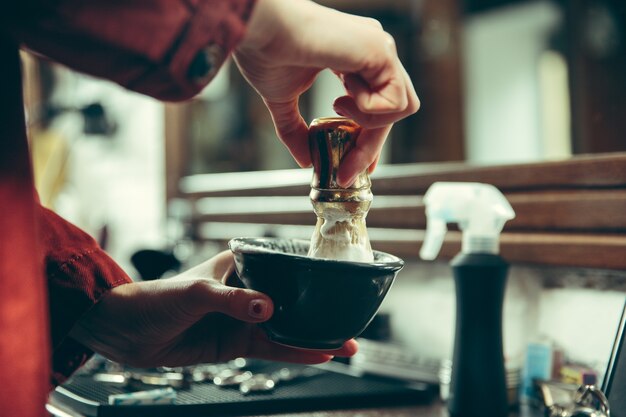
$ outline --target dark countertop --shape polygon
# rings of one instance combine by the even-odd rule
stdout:
[[[294,413],[263,415],[249,416],[252,417],[350,417],[449,417],[444,403],[438,402],[430,405],[403,407],[393,407],[339,410],[318,411]],[[54,417],[82,417],[82,415],[62,407],[57,404],[51,403],[51,408],[49,409]],[[523,408],[510,414],[510,417],[543,417],[543,413],[539,410]],[[54,412],[53,408],[56,408],[58,412]]]
[[[426,406],[395,407],[360,409],[296,413],[274,415],[270,417],[449,417],[444,403],[437,403]],[[524,408],[516,412],[510,414],[510,417],[542,417],[543,413],[538,410],[533,410]]]
[[[319,373],[315,378],[305,379],[296,384],[280,386],[274,393],[275,398],[263,397],[242,397],[237,390],[224,389],[208,384],[195,384],[187,390],[180,391],[176,406],[168,405],[157,413],[161,416],[185,417],[187,413],[196,416],[234,414],[245,416],[298,417],[447,417],[448,413],[444,402],[438,398],[438,393],[428,386],[396,384],[391,380],[349,374],[341,364],[334,363],[325,366],[336,372]],[[134,415],[135,410],[115,410],[106,405],[108,395],[124,391],[124,388],[107,387],[95,382],[89,374],[77,374],[63,387],[59,388],[64,394],[54,393],[49,397],[50,404],[67,412],[52,412],[55,417],[83,417],[67,407],[92,415],[96,413],[94,406],[104,405],[97,410],[98,415],[116,416],[120,412],[125,415]],[[541,417],[544,413],[524,407],[511,413],[510,417]],[[280,364],[262,362],[257,365],[256,371],[270,371]],[[78,397],[87,401],[75,401]],[[205,401],[211,399],[210,404]]]

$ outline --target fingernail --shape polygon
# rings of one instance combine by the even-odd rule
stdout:
[[[333,107],[334,110],[338,115],[346,117],[346,112],[343,108],[336,105],[334,106]]]
[[[261,299],[255,299],[250,302],[249,307],[249,315],[254,318],[261,319],[265,318],[268,308],[268,304],[265,300]]]
[[[356,178],[357,177],[350,177],[348,180],[344,181],[342,177],[338,177],[337,180],[340,186],[344,188],[347,188],[351,186],[354,182]]]

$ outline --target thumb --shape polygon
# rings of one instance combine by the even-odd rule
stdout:
[[[348,187],[353,184],[357,176],[366,169],[370,169],[370,173],[374,168],[378,161],[383,145],[392,125],[388,125],[379,128],[369,129],[363,129],[357,139],[355,147],[350,150],[342,160],[337,175],[337,180],[340,185],[344,187]]]
[[[271,102],[266,100],[266,105],[271,115],[279,139],[284,143],[299,166],[304,168],[311,166],[311,161],[308,140],[308,127],[301,115],[298,106],[298,99],[296,98],[286,102]]]
[[[266,321],[273,315],[273,304],[271,299],[266,295],[257,291],[227,286],[212,280],[198,280],[188,287],[184,301],[184,309],[190,314],[196,316],[203,316],[210,313],[222,313],[241,321],[253,323]]]

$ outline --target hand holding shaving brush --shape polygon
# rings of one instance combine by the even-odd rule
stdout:
[[[270,339],[283,344],[311,349],[340,349],[349,340],[362,332],[374,316],[404,262],[395,256],[378,251],[372,253],[365,222],[373,197],[370,189],[371,183],[366,171],[362,172],[349,188],[339,186],[336,179],[340,163],[356,145],[361,127],[351,120],[337,117],[317,119],[310,126],[309,134],[311,157],[314,168],[310,197],[318,221],[310,243],[295,239],[273,238],[242,238],[230,240],[229,245],[234,255],[237,274],[247,288],[256,290],[269,295],[274,304],[274,313],[271,319],[261,324]]]

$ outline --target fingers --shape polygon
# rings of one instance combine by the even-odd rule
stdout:
[[[360,75],[354,74],[348,74],[343,77],[344,85],[360,112],[370,114],[393,114],[406,108],[408,104],[405,86],[402,81],[392,77],[382,88],[371,87]]]
[[[333,350],[315,350],[292,347],[275,343],[270,340],[260,327],[253,325],[240,323],[235,329],[231,328],[219,338],[220,344],[215,346],[213,337],[215,323],[209,322],[197,328],[193,334],[186,335],[185,343],[186,351],[194,353],[185,355],[183,359],[186,363],[211,362],[220,362],[230,360],[239,357],[244,357],[284,362],[308,364],[324,363],[336,356],[345,357],[352,357],[358,350],[358,344],[354,339],[348,340],[341,348]]]
[[[250,29],[251,33],[272,32],[275,36],[272,41],[264,43],[265,48],[238,48],[236,61],[242,73],[263,98],[272,116],[278,137],[287,146],[297,163],[302,167],[310,166],[311,162],[309,150],[307,125],[302,118],[298,109],[298,97],[309,89],[319,71],[328,68],[340,77],[346,89],[346,96],[338,99],[335,103],[337,113],[350,117],[370,132],[365,134],[358,151],[351,156],[340,176],[344,183],[348,182],[364,169],[374,168],[389,127],[399,120],[415,112],[419,107],[419,100],[410,79],[399,58],[393,37],[374,19],[347,14],[309,2],[265,2],[267,7],[280,4],[279,8],[264,16],[268,20],[261,31]]]
[[[365,128],[358,138],[356,148],[351,151],[342,162],[338,176],[339,185],[349,187],[358,174],[367,168],[370,173],[375,169],[380,156],[380,152],[393,123],[402,119],[414,113],[419,109],[420,103],[407,72],[397,60],[401,70],[404,87],[406,106],[400,110],[395,112],[380,113],[364,111],[358,104],[359,96],[362,101],[368,98],[363,99],[368,93],[362,91],[365,87],[363,82],[357,79],[353,75],[343,76],[345,86],[350,95],[340,97],[335,100],[334,109],[339,114],[351,118]]]
[[[181,301],[185,305],[181,307],[191,314],[199,318],[209,313],[218,312],[229,316],[241,321],[252,323],[267,321],[273,314],[273,304],[271,300],[267,295],[253,290],[231,287],[222,284],[213,280],[196,280],[190,282]]]
[[[388,125],[382,127],[371,129],[363,129],[359,135],[356,144],[343,159],[337,175],[338,184],[342,187],[347,188],[352,185],[359,174],[373,165],[374,167],[379,157],[381,150],[392,125]]]
[[[385,114],[402,112],[408,109],[417,97],[410,79],[397,55],[393,38],[385,32],[380,31],[384,34],[381,36],[385,41],[387,53],[379,53],[378,60],[365,64],[365,69],[352,73],[342,74],[341,78],[349,95],[354,101],[360,111],[369,114]]]
[[[355,22],[368,25],[380,30],[384,29],[383,28],[383,27],[379,20],[366,16],[354,15],[348,14],[344,15],[351,19]]]
[[[180,346],[181,357],[177,360],[188,363],[209,362],[222,362],[238,357],[246,357],[278,361],[313,364],[326,362],[335,356],[348,357],[353,356],[358,350],[358,343],[354,340],[348,340],[340,349],[330,350],[313,350],[286,346],[272,342],[261,328],[256,325],[241,322],[230,318],[215,316],[206,316],[187,332]]]
[[[385,32],[379,22],[369,18],[357,17],[337,12],[332,18],[337,19],[336,26],[343,29],[335,33],[322,33],[318,36],[326,41],[324,47],[315,49],[316,53],[310,58],[310,62],[320,61],[320,66],[327,67],[341,76],[349,96],[353,98],[359,110],[364,113],[375,114],[399,113],[411,108],[416,111],[417,96],[404,68],[399,59],[394,39],[389,33]],[[339,36],[348,32],[353,36]]]
[[[296,98],[287,102],[272,102],[266,101],[266,105],[271,114],[278,137],[287,147],[299,166],[304,168],[311,166],[311,161],[308,140],[308,127],[301,115],[298,106],[298,99]]]
[[[214,263],[213,268],[215,272],[214,274],[208,276],[213,276],[220,282],[230,287],[236,287],[243,288],[243,285],[238,276],[236,271],[233,254],[230,250],[226,250],[214,256],[212,259]]]
[[[224,285],[234,273],[234,259],[231,251],[223,251],[209,260],[187,271],[173,279],[158,281],[154,285],[158,287],[162,303],[166,303],[172,311],[179,311],[187,321],[192,322],[199,320],[208,313],[217,312],[225,314],[241,321],[254,323],[264,321],[270,318],[273,313],[273,303],[267,295],[253,290]]]
[[[280,345],[271,341],[260,330],[257,335],[251,343],[246,356],[262,359],[287,362],[310,364],[327,362],[335,356],[348,357],[353,356],[358,350],[358,343],[353,339],[346,342],[341,348],[333,350],[310,350]]]
[[[337,113],[343,116],[351,118],[364,128],[369,128],[369,129],[382,127],[391,124],[412,113],[404,111],[398,113],[382,114],[375,114],[364,112],[360,109],[353,98],[349,96],[343,96],[335,99],[334,108]]]
[[[333,107],[338,114],[353,119],[364,128],[357,141],[357,146],[343,159],[337,178],[340,186],[349,187],[363,170],[367,169],[371,174],[377,165],[383,145],[393,124],[398,121],[416,112],[420,108],[420,103],[410,78],[406,70],[396,55],[393,60],[396,65],[390,66],[379,75],[384,80],[381,87],[377,87],[366,80],[367,73],[348,74],[340,75],[348,95],[337,98],[334,103]]]
[[[357,71],[345,73],[344,78],[344,84],[349,95],[353,97],[359,109],[363,112],[375,114],[396,113],[404,110],[407,106],[407,86],[403,74],[402,67],[397,58],[394,39],[387,33],[381,31],[377,38],[379,46],[378,50],[361,58],[365,60],[363,67]]]
[[[378,154],[375,159],[373,163],[369,165],[368,169],[368,173],[371,174],[375,169],[378,163],[380,158],[380,154]]]
[[[405,93],[406,105],[398,111],[394,112],[380,113],[365,111],[358,105],[358,98],[369,93],[361,92],[353,93],[353,90],[359,90],[364,88],[363,81],[355,80],[355,76],[343,76],[344,84],[349,95],[343,96],[336,99],[333,106],[337,113],[353,119],[363,127],[368,128],[375,128],[394,123],[416,112],[420,108],[420,103],[409,76],[405,69],[401,67],[403,82],[404,83],[403,94]],[[369,98],[361,98],[362,101]]]

